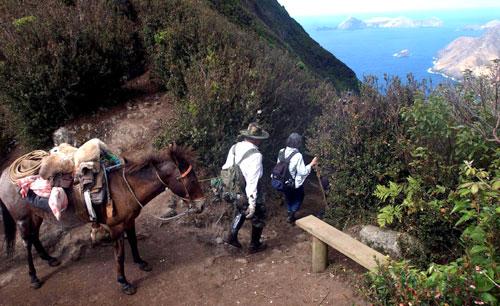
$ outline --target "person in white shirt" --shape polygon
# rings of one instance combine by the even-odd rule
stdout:
[[[314,157],[310,164],[306,165],[302,155],[299,151],[299,149],[302,145],[302,136],[297,133],[293,133],[289,135],[286,144],[286,148],[280,150],[278,157],[278,161],[281,159],[285,159],[295,153],[291,158],[289,164],[289,171],[292,178],[294,178],[294,186],[285,189],[284,192],[286,204],[287,204],[288,212],[287,222],[294,224],[296,219],[295,214],[300,208],[304,199],[304,189],[303,185],[306,178],[311,172],[312,167],[318,163],[318,158]]]
[[[221,169],[228,169],[236,163],[238,164],[245,180],[245,194],[241,200],[236,201],[235,214],[234,218],[232,222],[229,234],[225,242],[230,245],[238,248],[242,247],[238,239],[238,232],[246,219],[251,219],[252,225],[252,231],[249,252],[253,253],[261,251],[265,249],[266,245],[260,240],[265,223],[266,210],[261,189],[261,178],[263,174],[262,155],[258,150],[258,147],[262,141],[269,138],[269,134],[265,131],[256,123],[250,123],[247,130],[240,131],[240,135],[245,139],[233,145],[229,151],[226,162]]]

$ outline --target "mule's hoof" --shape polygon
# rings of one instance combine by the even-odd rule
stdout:
[[[30,286],[34,289],[38,289],[41,288],[42,284],[42,282],[41,281],[37,279],[38,280],[31,281],[31,282]]]
[[[132,295],[136,293],[137,290],[136,287],[129,283],[122,285],[122,292],[128,295]]]
[[[56,258],[50,258],[48,261],[48,265],[51,267],[55,267],[60,265],[62,263]]]
[[[140,263],[137,263],[138,266],[140,270],[148,272],[152,271],[152,267],[146,262],[144,261]]]

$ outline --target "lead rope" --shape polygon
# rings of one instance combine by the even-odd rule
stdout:
[[[187,214],[189,214],[192,210],[193,209],[189,208],[187,210],[181,213],[171,217],[166,218],[160,217],[154,216],[156,215],[150,215],[154,218],[161,221],[169,221],[181,218],[182,217]],[[190,165],[187,171],[183,174],[180,172],[179,168],[178,168],[180,176],[176,179],[180,180],[186,192],[186,194],[189,199],[189,194],[187,188],[182,180],[192,169],[192,166]],[[163,185],[168,188],[167,184],[162,180],[156,168],[157,167],[154,167],[156,176]],[[181,199],[186,200],[185,198],[181,197],[180,196]]]
[[[135,200],[140,207],[144,209],[144,206],[139,200],[135,194],[127,179],[126,180],[125,172],[125,168],[126,167],[122,168],[122,177],[125,182],[127,187]],[[180,218],[187,214],[191,212],[191,208],[190,208],[184,212],[172,217],[166,218],[160,217],[150,214],[152,217],[161,221],[169,221]],[[163,187],[167,187],[167,185],[161,178],[158,173],[156,167],[152,167],[155,169],[155,173],[160,182],[165,186]],[[187,188],[183,183],[181,180],[181,182],[186,190],[187,195],[189,195],[189,193],[187,193]],[[181,198],[185,200],[187,199],[180,197]]]

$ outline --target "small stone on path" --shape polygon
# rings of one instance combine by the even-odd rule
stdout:
[[[235,261],[239,263],[245,264],[249,263],[247,262],[249,261],[244,258],[237,258]]]

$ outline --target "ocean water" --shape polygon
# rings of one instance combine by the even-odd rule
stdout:
[[[403,16],[415,19],[427,19],[435,16],[443,21],[443,26],[436,28],[368,28],[356,30],[344,30],[330,29],[326,30],[323,28],[334,28],[350,16],[299,17],[295,19],[301,24],[308,34],[325,48],[354,70],[357,76],[361,80],[368,75],[373,75],[383,80],[385,74],[399,77],[404,81],[411,72],[417,80],[430,79],[434,85],[449,80],[438,74],[433,74],[428,71],[439,51],[444,48],[455,39],[461,36],[480,36],[484,31],[463,29],[469,25],[482,25],[494,19],[500,19],[500,9],[477,9],[463,11],[441,11],[403,12],[387,14],[377,14],[371,15],[363,14],[351,16],[363,20],[373,17],[394,17]],[[411,54],[407,57],[396,58],[392,55],[404,49],[408,49]]]

